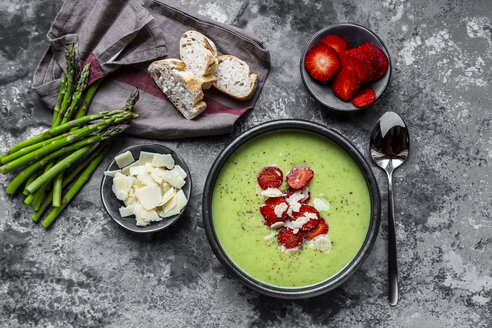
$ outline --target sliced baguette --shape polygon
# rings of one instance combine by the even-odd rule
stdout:
[[[247,63],[236,57],[231,55],[218,56],[218,65],[215,73],[217,80],[214,84],[215,88],[228,95],[239,100],[248,100],[254,95],[257,84],[257,74],[250,74],[250,69]]]
[[[187,65],[187,69],[194,74],[197,79],[201,84],[203,89],[208,89],[216,81],[216,77],[214,75],[217,65],[217,50],[215,45],[212,41],[202,34],[196,31],[187,31],[180,37],[180,59]]]
[[[163,59],[165,60],[156,61],[151,64],[148,69],[151,75],[159,87],[179,111],[183,114],[185,118],[191,120],[200,114],[206,107],[206,103],[202,101],[204,96],[200,84],[192,73],[186,70],[186,64],[177,59]]]

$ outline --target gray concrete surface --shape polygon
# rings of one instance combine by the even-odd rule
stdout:
[[[184,156],[193,173],[194,194],[184,219],[171,230],[149,237],[133,236],[120,229],[103,210],[99,197],[100,169],[51,230],[47,231],[31,222],[29,209],[24,206],[22,196],[10,200],[3,190],[13,176],[0,176],[0,326],[5,327],[320,327],[490,327],[492,318],[492,278],[491,163],[492,157],[491,112],[492,3],[488,1],[402,1],[398,0],[294,1],[181,1],[202,14],[238,26],[260,37],[271,52],[272,70],[256,107],[242,118],[231,136],[162,142]],[[278,118],[302,118],[322,123],[343,133],[367,155],[369,133],[378,117],[388,109],[400,113],[411,128],[412,152],[409,161],[396,172],[396,207],[401,293],[401,302],[395,309],[389,306],[386,295],[386,211],[383,203],[383,224],[374,250],[362,268],[340,288],[323,296],[303,301],[282,301],[262,296],[245,288],[216,260],[206,240],[200,214],[202,189],[207,172],[217,154],[235,135],[259,123]],[[299,54],[308,37],[317,30],[333,22],[356,22],[373,29],[386,43],[393,60],[393,75],[388,90],[371,110],[351,115],[337,115],[324,111],[303,88],[298,71]],[[49,112],[30,88],[33,72],[47,45],[45,35],[62,1],[0,1],[0,143],[3,148],[43,130],[49,120]],[[384,200],[386,183],[382,172],[374,168]],[[138,140],[122,137],[112,152]]]

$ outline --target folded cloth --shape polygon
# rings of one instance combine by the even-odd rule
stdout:
[[[137,136],[161,139],[182,138],[229,133],[232,129],[234,122],[246,111],[254,106],[269,72],[270,62],[269,52],[262,46],[261,42],[235,27],[220,23],[190,12],[179,5],[161,0],[66,0],[47,34],[50,45],[35,73],[33,80],[33,88],[51,109],[55,104],[65,66],[64,50],[71,42],[76,42],[76,52],[80,62],[90,63],[90,83],[104,78],[91,104],[90,112],[120,108],[135,87],[141,90],[140,99],[133,110],[141,116],[133,121],[127,133]],[[179,58],[179,40],[182,34],[189,30],[196,30],[207,36],[216,44],[219,54],[228,54],[237,56],[249,64],[251,72],[258,74],[258,88],[253,98],[246,101],[235,100],[213,89],[206,90],[204,100],[207,104],[207,109],[195,120],[187,120],[174,107],[154,82],[147,69],[150,62],[164,57]]]

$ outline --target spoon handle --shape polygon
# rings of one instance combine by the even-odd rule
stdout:
[[[394,210],[393,193],[392,176],[392,172],[388,172],[388,269],[389,291],[389,301],[391,306],[395,306],[398,302],[399,293],[398,286],[398,278],[397,255],[395,225]]]

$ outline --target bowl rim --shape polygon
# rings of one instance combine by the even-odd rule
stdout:
[[[377,181],[368,162],[355,146],[348,139],[338,132],[320,124],[308,121],[296,119],[282,119],[261,124],[246,131],[237,137],[218,155],[211,168],[205,182],[202,203],[202,217],[208,241],[215,255],[222,264],[232,271],[237,278],[248,287],[258,292],[269,296],[286,299],[295,299],[313,297],[327,292],[337,287],[347,280],[365,261],[373,247],[378,234],[380,222],[380,196]],[[212,209],[212,196],[216,181],[224,165],[233,153],[248,142],[262,135],[283,130],[296,130],[314,133],[335,143],[348,153],[357,164],[364,175],[369,191],[371,202],[371,216],[368,231],[364,242],[356,255],[342,270],[332,277],[319,283],[309,286],[296,288],[288,287],[278,287],[265,284],[250,277],[245,273],[229,259],[219,242],[213,226]]]
[[[152,227],[153,223],[145,227],[141,227],[136,225],[131,228],[124,225],[119,221],[122,218],[115,218],[108,209],[109,205],[106,200],[103,194],[104,184],[109,177],[103,174],[100,185],[100,195],[101,201],[105,210],[112,219],[121,227],[128,231],[139,234],[152,233],[167,229],[176,223],[184,214],[192,196],[192,180],[189,168],[185,161],[173,150],[165,146],[158,143],[143,143],[126,147],[121,150],[115,155],[104,171],[108,171],[115,163],[115,157],[127,151],[130,151],[134,149],[148,147],[157,147],[169,152],[165,153],[159,151],[160,154],[171,154],[173,157],[178,159],[183,165],[183,170],[187,173],[186,184],[189,184],[189,193],[187,196],[188,201],[180,213],[172,217],[164,219],[154,224],[154,229],[141,230],[143,228]],[[157,226],[158,223],[163,221],[167,220],[168,224]]]
[[[378,35],[368,28],[364,26],[355,23],[347,22],[339,23],[333,24],[319,30],[313,34],[305,44],[301,53],[300,60],[300,71],[301,79],[305,88],[312,97],[325,108],[335,111],[342,112],[356,112],[364,110],[374,105],[385,92],[390,82],[392,73],[392,66],[391,57],[389,52],[386,46],[382,40]],[[387,82],[385,84],[383,90],[380,94],[376,96],[375,100],[368,106],[360,108],[353,106],[353,108],[347,109],[330,106],[323,101],[317,96],[315,95],[309,86],[304,76],[304,61],[309,45],[315,38],[333,28],[341,26],[349,26],[359,28],[367,32],[375,37],[381,44],[384,49],[384,51],[388,58],[388,63],[389,63],[387,72],[388,76]]]

